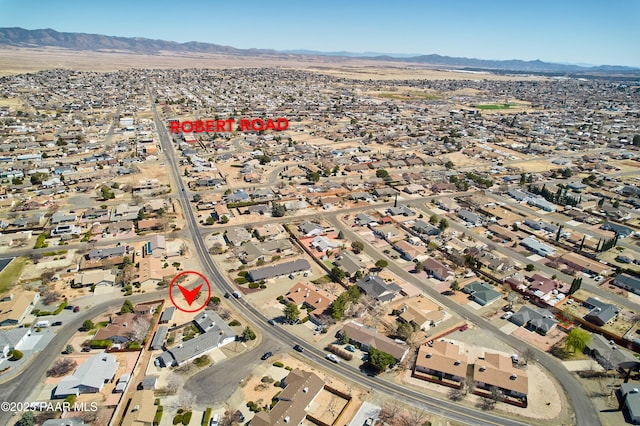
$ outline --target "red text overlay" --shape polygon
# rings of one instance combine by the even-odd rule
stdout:
[[[258,118],[250,119],[240,119],[236,127],[234,127],[235,119],[219,120],[206,120],[184,121],[174,120],[170,122],[170,133],[191,133],[214,132],[233,132],[234,130],[243,131],[264,131],[269,130],[282,131],[287,129],[289,125],[288,119],[284,118],[271,119],[263,120]]]

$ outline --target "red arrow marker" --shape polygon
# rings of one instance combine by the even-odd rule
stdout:
[[[201,284],[195,288],[191,290],[188,289],[178,284],[179,285],[177,285],[181,292],[188,305],[191,306],[192,304],[195,300],[199,292],[203,285]]]

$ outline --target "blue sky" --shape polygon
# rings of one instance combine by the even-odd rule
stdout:
[[[632,0],[573,1],[525,0],[498,1],[464,0],[398,0],[388,1],[336,0],[208,1],[75,1],[0,0],[0,27],[21,27],[29,29],[51,28],[63,32],[81,32],[130,37],[140,37],[169,40],[180,42],[201,41],[243,48],[301,49],[360,52],[369,51],[397,53],[435,54],[492,59],[537,59],[553,62],[640,66],[640,1]]]

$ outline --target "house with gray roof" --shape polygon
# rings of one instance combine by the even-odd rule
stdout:
[[[621,238],[625,238],[633,234],[633,229],[629,227],[610,222],[606,222],[600,226],[600,229],[611,231],[617,234]]]
[[[627,411],[628,416],[629,420],[632,424],[640,424],[640,393],[638,389],[640,386],[636,383],[624,383],[620,385],[620,393],[622,397],[622,408]]]
[[[175,306],[168,306],[163,312],[160,317],[159,322],[160,324],[164,324],[168,323],[172,319],[176,309]]]
[[[638,368],[640,361],[635,357],[633,353],[626,349],[618,346],[616,344],[600,334],[591,333],[591,339],[585,349],[585,353],[589,355],[593,358],[604,368],[608,370],[621,368],[626,369]]]
[[[152,350],[156,350],[161,349],[164,344],[164,341],[168,333],[168,327],[166,326],[159,326],[154,336],[150,345],[150,349]]]
[[[585,315],[584,319],[599,326],[602,326],[613,320],[619,312],[619,310],[615,305],[603,302],[590,296],[584,303],[585,307],[589,308],[592,310]]]
[[[625,274],[618,274],[615,278],[612,283],[617,286],[628,291],[632,292],[636,294],[640,294],[640,278]]]
[[[103,259],[117,257],[121,257],[125,255],[126,251],[124,246],[118,246],[116,247],[108,247],[90,250],[87,256],[89,260]]]
[[[154,363],[161,367],[181,365],[213,349],[221,347],[235,341],[236,335],[230,327],[213,310],[206,310],[197,315],[193,321],[194,323],[202,333],[192,339],[182,342],[159,355]]]
[[[545,335],[557,325],[558,321],[554,319],[554,317],[552,313],[545,309],[537,309],[533,307],[526,306],[522,306],[520,310],[511,316],[510,321],[519,326],[523,326],[527,329]]]
[[[251,240],[251,235],[246,228],[242,227],[235,227],[237,228],[232,228],[225,231],[224,236],[225,240],[231,245],[237,247],[243,244],[243,243]]]
[[[381,302],[388,302],[394,299],[395,297],[402,289],[397,283],[387,283],[378,276],[368,275],[357,282],[356,284],[362,292],[370,296],[375,300]]]
[[[106,352],[102,352],[91,357],[78,367],[76,371],[71,376],[65,377],[61,380],[55,389],[53,395],[54,398],[64,398],[70,395],[76,395],[100,392],[105,384],[112,381],[118,368],[119,364],[115,356]]]
[[[534,253],[540,256],[544,257],[555,254],[555,249],[548,245],[539,241],[533,236],[530,236],[522,240],[520,244]]]
[[[26,339],[31,333],[30,328],[16,328],[12,329],[0,330],[0,359],[6,358],[11,351],[15,349],[19,350]]]
[[[419,219],[414,222],[413,226],[413,230],[421,234],[425,234],[431,236],[435,236],[439,235],[441,231],[438,227],[434,226],[427,222]]]
[[[463,292],[469,294],[472,300],[479,304],[483,306],[490,304],[501,298],[501,293],[495,290],[494,290],[492,286],[486,283],[478,281],[473,282],[468,284],[463,288]]]
[[[476,226],[480,226],[483,222],[483,218],[479,215],[475,213],[471,212],[467,210],[459,210],[458,213],[458,217],[462,219],[466,222],[472,225]]]
[[[304,271],[310,270],[311,266],[306,259],[297,259],[292,261],[271,265],[255,269],[249,271],[246,277],[250,281],[254,282],[278,277]]]
[[[353,276],[357,271],[365,269],[366,266],[358,256],[350,251],[346,250],[342,250],[336,257],[334,263],[335,265],[345,271],[349,276]]]
[[[305,220],[298,227],[301,233],[306,237],[316,236],[321,235],[325,233],[325,229],[321,225]]]
[[[366,226],[372,223],[377,223],[377,220],[373,217],[367,214],[363,213],[360,213],[356,216],[355,221],[356,223],[361,226]]]

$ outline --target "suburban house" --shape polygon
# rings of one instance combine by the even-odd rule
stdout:
[[[560,257],[559,261],[565,264],[577,272],[584,272],[597,275],[607,275],[610,267],[600,262],[596,259],[592,259],[573,252],[568,252]]]
[[[32,310],[40,298],[40,294],[36,292],[25,292],[15,296],[12,294],[7,295],[0,299],[0,326],[9,326],[21,324],[24,319]]]
[[[378,276],[368,275],[359,280],[356,284],[363,293],[368,295],[378,302],[388,302],[394,299],[396,296],[402,289],[397,283],[387,283]]]
[[[236,335],[230,327],[213,310],[206,310],[197,315],[193,321],[202,334],[168,349],[157,357],[156,364],[161,367],[172,366],[179,366],[213,349],[221,347],[235,341]]]
[[[640,393],[638,390],[638,383],[621,383],[619,391],[622,398],[622,407],[627,411],[629,419],[632,424],[640,424]]]
[[[422,256],[426,253],[426,248],[421,245],[416,245],[412,244],[405,240],[402,240],[395,243],[393,247],[395,250],[399,252],[402,258],[408,261],[412,261]]]
[[[251,234],[243,227],[235,227],[237,228],[232,228],[225,231],[224,237],[228,244],[237,247],[243,244],[243,243],[251,240]]]
[[[159,320],[159,324],[165,324],[169,323],[172,319],[176,309],[175,306],[168,306],[162,313]]]
[[[75,275],[74,280],[73,287],[110,286],[114,286],[116,281],[116,277],[110,270],[106,270],[96,269],[97,270],[84,271]]]
[[[424,220],[418,219],[413,223],[412,229],[416,232],[420,234],[425,234],[429,236],[435,236],[439,235],[441,231],[438,227],[432,225]]]
[[[618,274],[615,278],[612,283],[618,287],[634,293],[635,294],[640,294],[640,278],[635,277],[625,274]]]
[[[300,272],[310,270],[311,266],[306,259],[299,259],[274,265],[270,265],[248,271],[247,280],[254,282],[260,281]]]
[[[0,330],[0,359],[7,358],[10,352],[16,349],[20,350],[27,337],[31,335],[31,332],[29,328],[13,328],[15,329]]]
[[[163,348],[164,342],[167,336],[168,332],[168,327],[163,325],[158,327],[153,337],[149,347],[152,350],[158,350]]]
[[[514,367],[511,358],[507,356],[495,353],[485,353],[484,358],[479,358],[475,361],[473,378],[476,383],[477,388],[489,391],[493,385],[504,392],[505,396],[516,398],[526,401],[526,397],[528,393],[528,378],[525,371]]]
[[[325,233],[325,229],[321,225],[307,221],[303,221],[298,227],[298,228],[304,237],[309,237],[321,235]]]
[[[151,255],[155,257],[161,257],[166,255],[166,241],[164,235],[154,235],[150,237],[148,242],[143,246],[145,255]]]
[[[345,334],[349,337],[350,342],[359,346],[361,350],[366,351],[371,347],[389,354],[393,356],[399,363],[403,360],[410,347],[399,343],[379,333],[374,329],[357,322],[352,321],[345,324],[338,334],[342,335]]]
[[[124,415],[122,422],[123,425],[144,426],[152,426],[155,418],[157,407],[154,403],[155,399],[153,390],[136,390],[133,395]]]
[[[96,259],[100,260],[104,259],[111,258],[123,257],[126,253],[125,246],[117,246],[115,247],[94,249],[90,250],[87,256],[88,260],[96,260]]]
[[[546,335],[549,332],[554,329],[558,322],[554,317],[552,313],[545,309],[537,309],[533,307],[526,306],[522,306],[519,311],[512,315],[509,320],[513,323],[519,326],[523,326],[527,329],[538,333],[542,335]]]
[[[624,348],[620,347],[600,334],[591,333],[591,339],[587,345],[584,352],[594,359],[604,368],[608,370],[615,370],[619,368],[626,369],[637,367],[640,362],[633,353]]]
[[[82,364],[77,369],[71,376],[65,377],[60,381],[54,391],[53,398],[64,398],[70,395],[76,395],[100,392],[105,384],[112,381],[118,368],[119,364],[114,355],[104,352],[95,355],[89,358]]]
[[[398,317],[399,320],[406,323],[411,324],[414,328],[425,331],[443,321],[445,316],[445,311],[439,306],[428,299],[420,296],[419,298],[412,300],[410,304],[404,304],[400,310]]]
[[[347,250],[343,250],[336,256],[334,262],[335,266],[339,267],[349,275],[347,276],[353,276],[359,271],[363,271],[366,267],[365,263],[355,254]]]
[[[467,210],[459,210],[457,213],[459,218],[460,218],[469,224],[473,226],[480,226],[483,224],[483,220],[482,216]]]
[[[610,222],[606,222],[600,226],[600,230],[601,229],[613,232],[621,238],[625,238],[633,234],[633,229],[625,226]]]
[[[619,309],[615,305],[603,302],[590,296],[584,303],[584,306],[592,310],[585,315],[584,319],[599,326],[603,326],[613,320],[619,314]]]
[[[320,315],[325,312],[336,297],[330,293],[324,290],[310,286],[306,284],[299,282],[290,289],[286,296],[287,299],[300,307],[313,309],[309,314],[311,319],[314,316]]]
[[[529,236],[521,241],[521,245],[534,253],[544,257],[552,255],[555,253],[555,249],[548,245],[539,241],[533,236]]]
[[[280,256],[292,254],[294,251],[294,247],[288,239],[280,239],[263,242],[259,242],[249,241],[233,249],[233,251],[240,260],[245,264],[251,264],[255,262],[269,260],[275,256]]]
[[[135,319],[137,315],[133,313],[123,313],[125,314],[118,315],[111,318],[110,322],[106,327],[98,329],[93,338],[93,340],[109,340],[117,344],[122,344],[128,342],[131,337]]]
[[[177,272],[174,266],[170,265],[163,269],[163,263],[160,258],[147,256],[139,258],[138,277],[134,280],[142,285],[157,284],[165,278],[170,279],[174,277]]]
[[[432,376],[437,376],[440,380],[444,379],[457,382],[461,385],[467,374],[467,358],[465,354],[461,353],[460,346],[444,340],[433,341],[432,346],[424,345],[420,346],[416,360],[415,367],[415,371]]]
[[[486,283],[478,281],[474,281],[464,286],[463,291],[471,296],[469,297],[475,302],[483,306],[488,305],[500,299],[502,295],[501,293],[497,291],[490,285]]]
[[[324,380],[319,376],[314,373],[303,371],[299,369],[294,369],[281,381],[284,388],[277,397],[277,402],[270,411],[260,411],[252,418],[250,422],[252,426],[295,425],[301,425],[305,419],[307,415],[306,411],[324,387]]]
[[[310,246],[317,250],[319,252],[325,252],[328,250],[332,250],[338,248],[343,244],[339,241],[334,241],[324,236],[315,236],[311,242],[310,241]]]
[[[454,278],[455,274],[450,268],[438,261],[432,258],[428,258],[423,261],[423,267],[426,273],[431,276],[441,281],[446,281]]]

